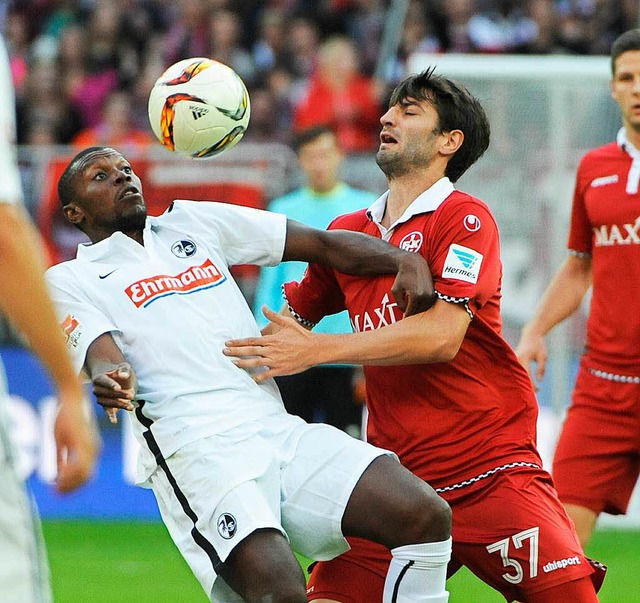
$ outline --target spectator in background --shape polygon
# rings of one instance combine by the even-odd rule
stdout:
[[[469,37],[469,22],[473,15],[475,7],[475,0],[448,0],[442,2],[441,9],[445,15],[444,38],[444,42],[447,52],[460,53],[469,53],[473,51],[473,46]]]
[[[298,133],[295,139],[294,148],[306,180],[306,185],[270,203],[269,210],[286,214],[289,218],[320,229],[325,229],[337,215],[367,208],[377,197],[372,193],[355,189],[340,180],[339,170],[344,157],[333,131],[325,126],[316,126]],[[276,379],[278,384],[286,409],[310,422],[324,422],[355,435],[359,434],[362,410],[354,398],[354,383],[356,376],[355,367],[343,365],[317,366],[301,373]],[[273,309],[283,306],[282,285],[287,282],[301,279],[306,265],[299,262],[287,262],[274,267],[265,267],[261,269],[254,302],[254,314],[259,326],[263,327],[268,323],[261,311],[263,304]],[[316,327],[320,332],[339,333],[351,332],[348,314],[344,313],[327,317]]]
[[[292,75],[293,82],[307,81],[312,75],[316,64],[316,60],[318,52],[320,35],[316,25],[309,19],[303,16],[298,16],[290,21],[288,25],[286,45],[285,48],[285,58],[280,64],[285,65]]]
[[[256,70],[250,53],[240,45],[241,28],[238,16],[230,10],[215,10],[209,20],[210,27],[209,34],[210,48],[207,56],[227,65],[234,69],[247,85],[251,85],[256,76]]]
[[[124,90],[114,90],[109,93],[105,100],[101,113],[100,119],[95,126],[83,129],[72,139],[72,144],[76,147],[83,147],[103,145],[116,147],[128,153],[133,149],[153,143],[155,139],[147,128],[143,130],[136,127],[133,122],[133,106],[131,93]]]
[[[268,7],[262,13],[259,20],[259,31],[258,36],[252,45],[252,55],[255,66],[259,73],[263,73],[267,72],[275,66],[282,59],[286,40],[286,26],[284,13],[276,7]]]
[[[185,58],[194,57],[208,57],[210,43],[209,38],[210,32],[209,22],[210,18],[206,0],[183,0],[177,4],[178,12],[172,25],[165,36],[164,47],[164,59],[167,66]]]
[[[260,86],[250,90],[249,93],[251,101],[251,116],[250,125],[242,140],[258,143],[277,143],[288,144],[290,141],[290,129],[285,125],[280,124],[275,117],[278,113],[278,103],[271,89],[266,86]]]
[[[379,118],[381,105],[379,88],[373,79],[363,76],[359,71],[357,52],[352,41],[344,37],[333,37],[322,44],[319,49],[317,67],[302,98],[294,108],[294,129],[298,131],[314,125],[327,125],[335,131],[340,147],[347,153],[364,153],[373,151],[378,143],[379,127]]]
[[[386,4],[381,0],[353,0],[354,8],[348,19],[347,29],[350,37],[356,45],[360,53],[360,65],[363,73],[370,75],[374,73],[378,62],[380,46],[384,31],[386,16]]]

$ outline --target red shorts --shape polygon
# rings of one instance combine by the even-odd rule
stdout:
[[[597,513],[605,512],[613,514],[625,513],[634,487],[640,474],[640,384],[616,382],[594,375],[581,365],[574,391],[572,403],[563,426],[554,457],[552,472],[558,495],[563,502],[583,506]]]
[[[479,483],[443,495],[453,509],[453,556],[449,568],[449,576],[464,565],[485,582],[503,594],[507,600],[527,600],[528,595],[593,574],[594,570],[583,552],[572,524],[557,497],[547,473],[536,469],[509,469]],[[308,585],[308,600],[325,598],[338,600],[345,603],[367,603],[381,601],[390,555],[384,547],[359,539],[349,539],[352,549],[334,560],[315,564]]]

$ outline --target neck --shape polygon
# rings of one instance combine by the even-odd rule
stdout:
[[[443,174],[421,174],[419,178],[414,174],[408,174],[403,176],[389,180],[389,192],[382,224],[387,228],[402,216],[406,210],[418,196],[428,189],[437,181],[445,175]]]
[[[638,131],[629,125],[624,123],[627,138],[635,148],[640,150],[640,131]]]

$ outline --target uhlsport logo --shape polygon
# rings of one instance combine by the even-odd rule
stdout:
[[[456,244],[452,244],[450,248],[444,264],[442,276],[473,283],[477,282],[478,277],[483,258],[483,255],[472,249]]]
[[[201,266],[193,266],[176,275],[159,275],[146,278],[135,282],[125,289],[125,293],[137,307],[146,307],[158,299],[175,294],[183,295],[189,294],[219,285],[225,281],[226,277],[208,258]]]
[[[220,535],[225,539],[231,539],[236,534],[237,528],[237,524],[236,520],[234,516],[228,513],[224,513],[219,516],[217,523],[217,528]]]
[[[411,252],[418,252],[423,242],[423,234],[418,231],[413,231],[403,237],[398,246],[401,249]]]
[[[180,240],[174,243],[171,248],[172,253],[176,256],[180,258],[185,258],[193,256],[196,252],[197,248],[195,243],[190,240],[186,239],[184,240]]]
[[[564,569],[569,566],[574,565],[580,565],[582,560],[577,556],[551,561],[543,566],[543,572],[548,573],[560,569]]]
[[[469,214],[464,218],[463,222],[464,226],[468,231],[473,232],[477,232],[481,227],[481,222],[479,218],[473,214]]]

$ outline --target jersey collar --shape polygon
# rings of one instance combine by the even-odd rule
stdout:
[[[640,151],[628,139],[625,127],[623,127],[618,131],[616,139],[618,146],[632,158],[632,163],[628,175],[626,187],[627,194],[637,194],[640,180]]]
[[[105,259],[114,260],[119,256],[131,258],[131,253],[146,253],[145,247],[140,245],[122,232],[117,231],[107,238],[94,244],[88,243],[81,243],[78,247],[76,258],[88,262],[99,261]],[[146,243],[150,234],[151,224],[149,218],[145,225],[143,235]]]
[[[409,206],[402,215],[390,228],[407,221],[413,216],[434,211],[442,204],[455,189],[448,177],[442,177],[429,188],[418,196]],[[389,191],[387,191],[382,195],[367,209],[367,214],[370,219],[380,225],[385,212]]]

